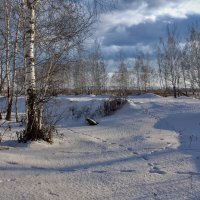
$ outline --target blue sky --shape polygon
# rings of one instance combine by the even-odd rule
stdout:
[[[152,56],[152,59],[155,59],[155,48],[158,43],[160,37],[166,37],[166,26],[176,24],[181,40],[184,40],[188,32],[188,27],[193,23],[200,22],[200,0],[118,0],[118,4],[116,5],[116,9],[108,13],[102,14],[100,18],[95,35],[102,45],[102,50],[104,57],[109,63],[109,71],[115,70],[115,64],[119,54],[119,51],[122,51],[125,59],[129,61],[129,63],[140,53],[147,53]]]

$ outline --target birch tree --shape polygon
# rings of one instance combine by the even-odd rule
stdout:
[[[162,61],[159,60],[160,66],[160,67],[164,69],[163,71],[165,75],[166,79],[167,78],[166,75],[167,75],[169,79],[167,80],[171,83],[173,90],[174,96],[176,99],[177,93],[177,88],[179,84],[180,78],[180,72],[181,58],[181,54],[180,43],[177,36],[176,32],[176,28],[169,29],[171,28],[167,27],[167,37],[166,41],[162,39],[160,41],[160,48],[162,57],[161,57],[158,59],[162,58]]]
[[[72,65],[73,84],[75,92],[75,94],[82,94],[86,93],[86,87],[88,86],[88,82],[90,83],[89,75],[88,64],[84,58],[84,52],[83,48],[79,45],[77,48],[77,58],[73,64]]]
[[[25,9],[26,17],[26,24],[25,37],[26,41],[25,52],[26,63],[25,72],[25,89],[25,94],[27,102],[26,107],[27,105],[27,123],[25,135],[26,139],[29,140],[31,139],[34,140],[41,137],[42,136],[38,136],[39,132],[37,131],[39,130],[38,123],[38,114],[36,110],[36,95],[35,68],[35,51],[34,53],[35,47],[35,20],[36,22],[35,15],[35,11],[38,1],[39,0],[27,0],[26,3]]]
[[[191,88],[194,92],[195,88],[198,88],[199,90],[200,86],[200,49],[200,33],[195,25],[192,25],[186,45],[185,52],[186,50],[186,55],[187,61],[186,59],[187,66],[189,70],[189,79],[191,87]]]
[[[117,95],[122,96],[126,96],[127,94],[127,92],[129,88],[129,81],[130,83],[129,78],[130,78],[128,69],[127,64],[121,56],[121,51],[120,53],[120,59],[117,71],[115,72],[114,73],[112,77],[112,82],[116,87],[117,90],[119,94]]]
[[[95,94],[101,94],[102,91],[105,90],[107,82],[107,79],[108,75],[106,69],[106,65],[103,59],[101,54],[100,43],[96,40],[95,40],[93,49],[94,49],[92,53],[91,53],[89,57],[89,61],[91,80],[93,90]]]
[[[78,1],[74,0],[69,1],[57,0],[58,1],[50,0],[46,0],[42,1],[38,0],[25,0],[27,1],[22,1],[24,6],[24,11],[26,19],[25,32],[25,60],[26,64],[25,69],[25,90],[27,113],[27,122],[25,131],[23,136],[25,140],[33,140],[44,139],[50,142],[51,138],[48,131],[43,123],[43,118],[42,114],[43,112],[45,99],[50,85],[52,76],[57,68],[56,67],[64,64],[65,60],[69,59],[70,51],[76,47],[86,39],[88,35],[90,26],[95,22],[95,17],[98,8],[102,6],[103,1],[94,1],[92,7],[90,7],[92,1]],[[36,76],[39,71],[47,65],[49,63],[46,74],[42,78],[43,82],[41,81],[41,77]],[[38,85],[42,83],[44,87],[41,91]]]

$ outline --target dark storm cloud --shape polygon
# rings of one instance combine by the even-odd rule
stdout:
[[[169,26],[177,26],[177,31],[181,38],[182,39],[183,39],[188,31],[189,26],[193,23],[200,21],[200,16],[191,16],[190,18],[184,19],[179,19],[175,20],[170,18],[165,18],[161,19],[156,22],[145,23],[137,25],[131,27],[127,27],[120,31],[117,26],[114,28],[107,33],[105,38],[104,39],[102,44],[105,46],[115,45],[120,46],[132,46],[137,44],[138,43],[142,43],[148,45],[154,44],[158,41],[160,37],[165,37],[166,35],[166,27]]]
[[[162,23],[163,22],[159,22],[157,23],[153,23],[141,24],[134,26],[125,28],[121,31],[116,27],[110,30],[107,34],[107,35],[103,41],[103,45],[106,46],[114,45],[121,46],[130,46],[135,45],[138,43],[140,43],[147,44],[155,42],[161,35],[163,35],[166,24]]]
[[[193,22],[200,21],[200,0],[119,0],[118,4],[116,9],[110,13],[102,15],[101,22],[97,31],[96,35],[102,42],[102,48],[106,59],[111,60],[117,60],[117,54],[121,49],[124,54],[125,58],[133,58],[141,52],[150,54],[153,57],[155,54],[155,47],[159,40],[159,37],[165,37],[166,27],[168,25],[176,24],[181,38],[184,38],[187,31],[189,25]]]

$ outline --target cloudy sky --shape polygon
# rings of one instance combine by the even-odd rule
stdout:
[[[118,0],[118,4],[116,5],[116,9],[108,13],[102,15],[95,36],[101,41],[102,45],[102,49],[105,59],[109,61],[109,70],[111,71],[115,70],[115,62],[119,56],[119,51],[122,51],[125,59],[130,60],[136,56],[141,52],[150,54],[152,57],[152,61],[155,56],[155,47],[158,42],[160,37],[165,37],[166,28],[167,24],[170,25],[176,24],[178,28],[178,33],[182,39],[185,37],[188,31],[188,26],[192,23],[200,22],[200,0]]]

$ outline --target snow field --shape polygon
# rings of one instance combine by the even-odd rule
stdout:
[[[58,131],[60,135],[56,137],[53,145],[46,144],[45,142],[35,142],[24,144],[19,144],[15,142],[15,131],[21,129],[16,123],[11,123],[12,129],[5,134],[1,143],[2,148],[9,147],[9,150],[0,150],[1,157],[0,160],[0,199],[50,199],[77,200],[81,199],[88,200],[93,199],[102,200],[106,199],[110,200],[159,199],[181,199],[200,199],[200,139],[199,135],[200,125],[200,101],[190,98],[164,98],[151,94],[135,97],[129,97],[126,105],[111,116],[103,117],[98,113],[95,112],[107,97],[83,96],[85,97],[58,97],[54,102],[55,107],[50,106],[59,113],[65,110],[64,115],[58,127]],[[77,118],[70,114],[69,106],[81,111],[86,107],[89,107],[89,112]],[[85,123],[84,117],[89,114],[97,118],[100,124],[96,126],[89,126]]]

